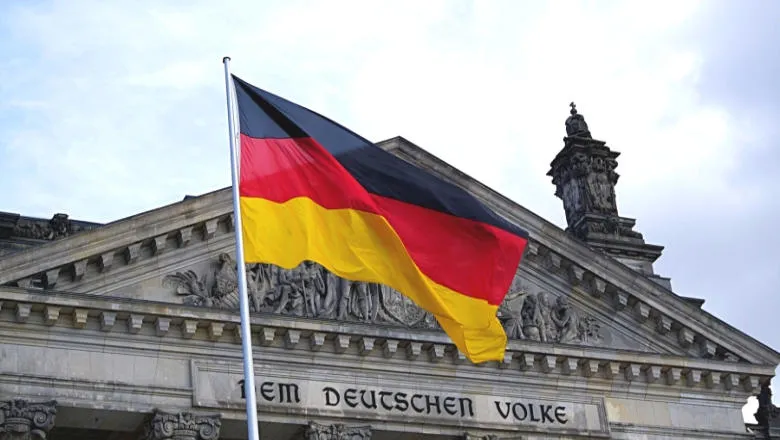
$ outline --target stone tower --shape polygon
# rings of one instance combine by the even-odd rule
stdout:
[[[575,103],[570,103],[570,114],[565,123],[567,136],[563,138],[564,146],[551,163],[548,174],[556,188],[555,195],[562,200],[568,226],[566,231],[595,249],[600,250],[667,287],[671,289],[669,280],[654,274],[653,264],[662,254],[663,247],[645,243],[642,234],[634,230],[635,219],[619,216],[615,188],[619,175],[616,171],[618,153],[606,146],[606,142],[594,139],[583,116],[577,112]]]

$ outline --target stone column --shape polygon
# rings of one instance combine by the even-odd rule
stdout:
[[[48,433],[54,427],[57,401],[35,402],[30,402],[21,398],[8,401],[0,401],[0,440],[46,440]]]
[[[370,440],[372,433],[370,425],[354,426],[347,426],[342,424],[322,425],[312,422],[310,422],[305,431],[304,440]]]
[[[219,414],[205,415],[199,415],[187,412],[169,413],[159,410],[155,410],[149,419],[145,426],[145,433],[143,437],[146,440],[216,440],[219,438],[221,426],[221,418]]]

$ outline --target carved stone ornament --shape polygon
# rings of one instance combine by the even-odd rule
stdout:
[[[524,290],[520,290],[509,293],[499,308],[498,316],[504,327],[508,339],[525,339],[544,342],[557,343],[591,345],[597,345],[601,342],[600,325],[595,319],[582,315],[570,305],[566,296],[555,296],[543,291],[533,294]]]
[[[618,213],[615,188],[620,175],[615,171],[618,165],[617,158],[621,153],[611,151],[603,141],[593,139],[583,116],[577,112],[575,104],[571,103],[571,114],[566,121],[567,136],[564,140],[565,146],[552,162],[548,175],[552,177],[552,182],[556,187],[555,195],[563,201],[568,227],[567,231],[586,241],[591,234],[598,234],[635,239],[642,239],[642,234],[633,230],[633,220],[620,217]]]
[[[567,136],[572,137],[592,138],[589,128],[582,115],[578,114],[575,103],[573,102],[569,104],[571,108],[570,113],[571,116],[567,118],[565,125],[566,127]]]
[[[326,425],[322,425],[312,422],[310,422],[305,431],[304,440],[370,440],[372,435],[371,427],[367,425],[359,426],[349,426],[341,424]]]
[[[317,263],[305,262],[290,271],[271,264],[246,264],[246,270],[251,309],[255,312],[263,312],[291,316],[358,322],[379,323],[413,328],[440,329],[433,315],[422,309],[401,293],[384,285],[350,281],[336,276]],[[546,293],[529,294],[517,275],[508,294],[498,313],[509,338],[537,340],[551,342],[596,344],[600,342],[599,325],[595,320],[582,316],[570,305],[565,297],[556,298]],[[231,309],[239,309],[236,263],[231,254],[223,253],[218,257],[213,270],[200,274],[190,270],[163,277],[163,284],[175,290],[176,294],[182,296],[185,304],[197,306]]]
[[[216,440],[219,438],[221,426],[221,419],[220,415],[198,415],[187,412],[171,413],[155,410],[145,426],[145,431],[144,440]]]
[[[0,440],[45,440],[49,432],[53,428],[57,411],[56,407],[57,401],[35,402],[19,399],[8,401],[0,401]]]
[[[100,225],[89,226],[71,221],[67,214],[57,213],[48,222],[44,220],[39,221],[35,219],[21,219],[15,226],[12,232],[12,236],[40,240],[55,240],[67,237],[76,233],[92,229]]]
[[[526,438],[518,435],[514,436],[501,436],[493,434],[479,435],[471,434],[466,432],[462,438],[464,440],[523,440]]]
[[[780,409],[772,403],[772,392],[770,388],[770,382],[768,381],[761,384],[760,393],[756,396],[758,400],[758,408],[754,416],[757,422],[754,429],[757,433],[756,438],[780,438]]]

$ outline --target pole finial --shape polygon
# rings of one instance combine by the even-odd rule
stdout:
[[[223,61],[224,64],[226,61],[230,61],[232,59],[228,56],[224,56],[222,61]]]

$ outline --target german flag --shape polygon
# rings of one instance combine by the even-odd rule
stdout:
[[[239,191],[245,261],[271,263],[290,270],[306,260],[317,262],[338,276],[351,280],[383,284],[395,289],[435,316],[459,350],[474,363],[503,359],[507,337],[495,313],[506,294],[519,264],[528,239],[527,233],[498,216],[464,190],[385,151],[346,128],[308,109],[267,92],[233,76],[240,124],[240,154]]]

